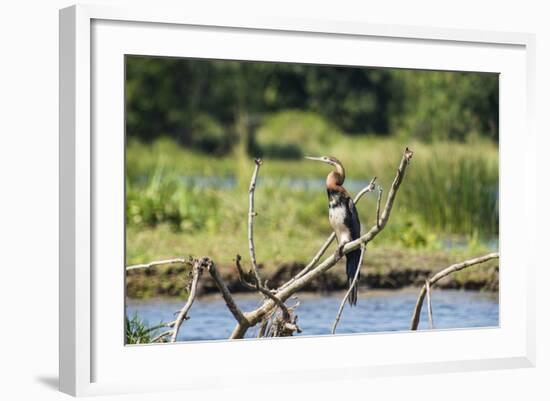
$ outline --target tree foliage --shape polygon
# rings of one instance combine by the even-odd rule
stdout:
[[[394,88],[394,93],[400,100],[393,103],[394,108],[391,120],[391,125],[395,132],[400,132],[426,141],[435,140],[453,140],[464,141],[471,135],[486,136],[498,142],[498,75],[486,73],[449,72],[433,71],[396,70],[392,73]]]
[[[223,61],[135,56],[126,56],[126,87],[127,135],[146,141],[150,141],[161,136],[170,136],[183,146],[218,154],[228,153],[239,140],[237,129],[239,116],[246,115],[254,127],[265,123],[271,113],[292,109],[316,114],[347,135],[406,135],[426,140],[451,140],[464,141],[471,135],[486,136],[498,141],[498,75],[483,73],[442,72],[411,70],[256,62]]]

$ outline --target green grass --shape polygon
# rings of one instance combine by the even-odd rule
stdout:
[[[151,342],[154,338],[155,334],[165,324],[161,323],[159,325],[150,327],[135,314],[129,320],[127,316],[125,319],[125,328],[126,344],[146,344]]]
[[[126,188],[127,192],[127,263],[131,264],[156,259],[190,254],[211,256],[223,264],[230,264],[235,254],[248,255],[246,218],[248,205],[248,189],[238,182],[249,182],[254,164],[252,160],[238,160],[237,156],[211,157],[184,149],[164,138],[149,145],[130,140],[127,150]],[[347,179],[366,182],[376,175],[387,195],[404,147],[409,146],[415,153],[395,203],[389,224],[376,240],[376,245],[385,248],[400,249],[441,250],[448,239],[460,239],[469,250],[478,247],[486,239],[498,235],[497,193],[498,187],[498,150],[494,144],[484,141],[473,144],[403,142],[398,140],[372,137],[341,137],[318,152],[340,158],[346,167]],[[322,183],[330,167],[302,159],[285,160],[266,158],[261,168],[256,193],[256,208],[255,231],[259,261],[269,266],[289,262],[307,262],[330,233],[328,222],[326,193]],[[370,194],[357,205],[365,231],[373,222],[376,194]],[[319,180],[310,182],[310,189],[288,185],[304,179]],[[203,184],[204,177],[226,184],[238,184],[218,187]]]

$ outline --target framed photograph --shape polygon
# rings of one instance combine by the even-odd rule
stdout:
[[[366,23],[194,15],[150,9],[74,6],[60,11],[60,390],[73,395],[83,395],[238,386],[243,375],[258,384],[284,381],[352,378],[534,366],[534,260],[532,249],[536,212],[530,200],[535,187],[534,134],[531,128],[534,75],[534,36],[525,34],[374,25]]]

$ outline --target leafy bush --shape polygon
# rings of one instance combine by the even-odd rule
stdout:
[[[229,155],[236,142],[232,130],[240,113],[258,117],[293,109],[320,114],[331,124],[348,134],[375,133],[392,137],[397,133],[427,141],[449,139],[463,141],[472,135],[486,136],[498,141],[498,74],[469,72],[432,71],[276,63],[185,59],[139,56],[127,56],[126,61],[126,127],[129,137],[151,142],[161,136],[169,136],[177,143],[192,149]],[[295,149],[278,149],[278,142],[271,142],[273,155],[292,153]]]
[[[498,74],[431,71],[403,70],[394,70],[393,74],[394,96],[400,100],[393,103],[391,113],[390,121],[392,129],[404,136],[419,139],[425,141],[437,141],[448,140],[465,141],[471,136],[486,136],[498,142]]]
[[[226,131],[222,125],[210,115],[203,113],[201,113],[193,119],[191,142],[192,147],[203,152],[220,155],[226,153],[228,148],[230,148],[235,139],[231,133]]]
[[[307,154],[319,154],[320,151],[336,141],[343,134],[336,127],[321,116],[312,112],[306,112],[293,110],[276,113],[267,117],[262,125],[258,130],[255,136],[255,143],[264,157],[281,158],[299,158]]]

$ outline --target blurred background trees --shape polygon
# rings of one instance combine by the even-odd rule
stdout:
[[[463,142],[476,137],[486,137],[498,142],[498,75],[486,73],[466,73],[370,68],[358,68],[293,64],[202,60],[127,56],[126,85],[127,135],[148,143],[161,136],[170,137],[184,147],[220,155],[231,153],[241,137],[249,153],[259,154],[266,153],[272,157],[293,158],[302,156],[300,147],[293,146],[292,141],[308,140],[306,132],[301,132],[299,126],[302,117],[310,120],[300,125],[305,127],[316,126],[321,135],[313,140],[326,140],[330,131],[337,131],[347,135],[399,136],[405,139],[413,138],[428,142],[449,140]],[[280,127],[272,135],[260,129],[267,118]],[[292,137],[290,143],[278,141],[280,134]],[[293,112],[274,120],[275,113],[289,110]],[[245,134],[238,129],[252,131]]]

